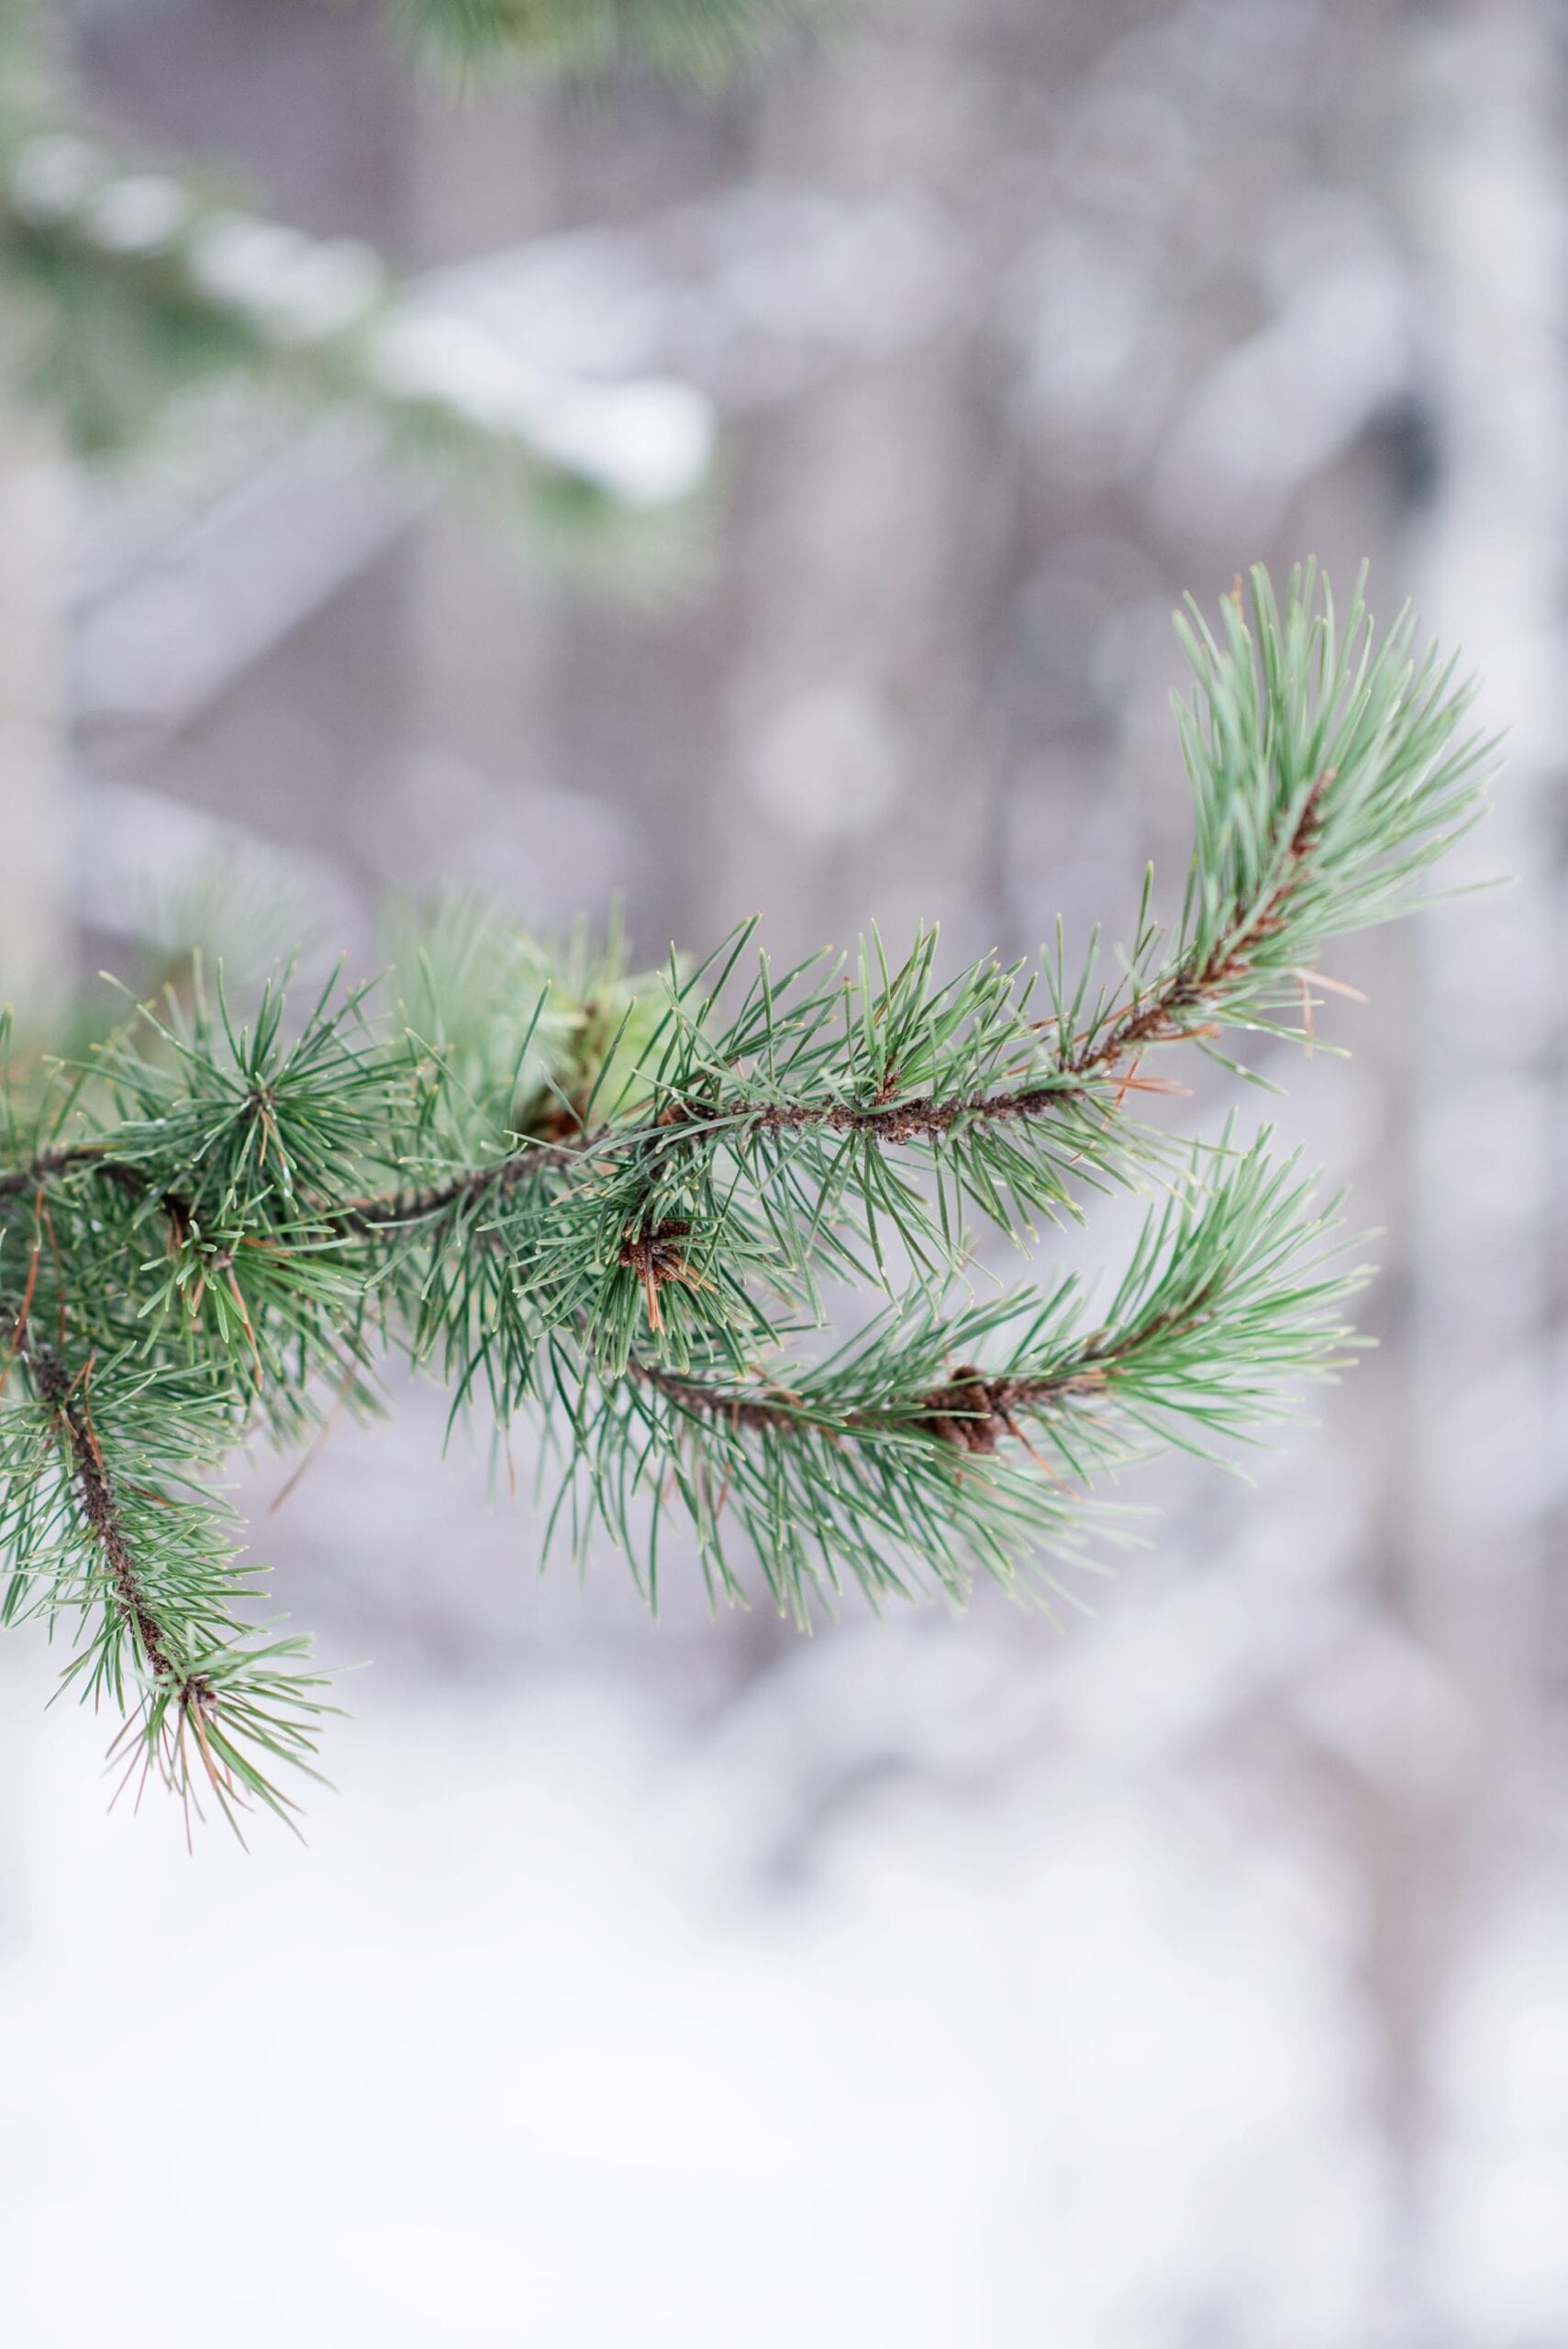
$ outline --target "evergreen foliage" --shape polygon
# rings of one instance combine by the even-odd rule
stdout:
[[[1355,1270],[1299,1169],[1262,1140],[1176,1141],[1137,1111],[1171,1086],[1150,1064],[1184,1043],[1233,1066],[1240,1038],[1309,1036],[1319,955],[1332,939],[1420,905],[1431,865],[1477,816],[1494,748],[1465,730],[1471,690],[1401,622],[1375,646],[1359,591],[1342,619],[1311,568],[1293,576],[1281,610],[1262,571],[1224,604],[1218,629],[1182,624],[1195,683],[1177,717],[1195,804],[1195,852],[1180,916],[1162,927],[1145,896],[1127,952],[1071,958],[1061,932],[1035,968],[984,961],[944,977],[931,934],[895,964],[878,941],[777,974],[745,926],[701,966],[631,975],[618,941],[547,948],[468,906],[399,916],[391,975],[293,1012],[276,985],[241,1011],[199,968],[75,1066],[12,1067],[0,1092],[0,1542],[10,1565],[6,1618],[42,1616],[75,1643],[67,1677],[125,1712],[128,1767],[163,1775],[190,1803],[289,1805],[284,1765],[311,1764],[325,1694],[301,1643],[261,1625],[214,1472],[233,1445],[317,1440],[339,1411],[376,1408],[378,1360],[398,1353],[447,1383],[454,1411],[538,1421],[554,1533],[579,1549],[607,1534],[656,1601],[663,1523],[684,1517],[715,1596],[741,1597],[755,1564],[771,1603],[799,1624],[842,1594],[962,1596],[978,1571],[1049,1604],[1126,1524],[1097,1489],[1167,1443],[1207,1452],[1290,1411],[1294,1388],[1344,1364]],[[1112,1186],[1154,1192],[1142,1239],[1105,1305],[1059,1275],[977,1303],[990,1230],[1023,1249]],[[833,1351],[844,1287],[865,1299],[863,1326]]]
[[[755,58],[781,30],[808,23],[821,12],[817,0],[393,0],[403,36],[417,54],[466,73],[512,61],[573,75],[599,75],[624,64],[647,66],[662,74],[712,83]]]
[[[573,383],[539,375],[466,320],[430,310],[372,248],[352,238],[317,239],[243,207],[217,175],[129,158],[83,125],[36,43],[41,13],[24,0],[0,0],[0,283],[7,295],[23,388],[51,411],[73,453],[90,459],[118,458],[173,422],[188,429],[191,395],[221,386],[295,410],[346,415],[370,429],[394,457],[475,495],[491,515],[521,520],[529,548],[626,585],[666,579],[690,543],[688,504],[702,484],[714,425],[706,400],[676,382]]]

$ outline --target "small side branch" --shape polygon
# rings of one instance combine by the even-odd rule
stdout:
[[[1004,1435],[1023,1442],[1016,1419],[1022,1412],[1042,1413],[1054,1407],[1103,1395],[1112,1381],[1126,1344],[1091,1339],[1074,1363],[1044,1375],[990,1375],[971,1365],[957,1366],[949,1380],[909,1396],[840,1413],[820,1411],[806,1399],[779,1388],[717,1386],[642,1362],[630,1364],[628,1375],[657,1391],[684,1412],[744,1432],[773,1432],[796,1436],[815,1431],[834,1439],[917,1431],[965,1453],[994,1453]]]
[[[1205,954],[1181,958],[1165,978],[1070,1055],[1064,1066],[1072,1077],[1110,1076],[1146,1048],[1187,1040],[1202,1032],[1205,1017],[1222,1011],[1226,992],[1251,977],[1256,947],[1283,928],[1291,898],[1300,886],[1322,830],[1324,797],[1335,776],[1329,769],[1314,783],[1284,848],[1279,876],[1260,905],[1250,910],[1236,908],[1221,937]]]
[[[52,1178],[93,1166],[102,1173],[128,1175],[131,1170],[113,1167],[108,1158],[108,1144],[102,1142],[83,1142],[57,1147],[39,1153],[24,1165],[0,1172],[0,1197],[30,1195]]]
[[[160,1681],[183,1689],[183,1677],[170,1649],[167,1636],[148,1599],[126,1533],[117,1500],[87,1407],[84,1378],[72,1381],[58,1353],[25,1334],[18,1348],[42,1400],[54,1411],[65,1442],[83,1513],[100,1549],[118,1610],[148,1668]]]
[[[111,1139],[58,1146],[39,1153],[21,1166],[0,1171],[0,1198],[34,1195],[54,1179],[86,1171],[115,1185],[134,1198],[143,1197],[155,1188],[146,1169],[115,1155]],[[184,1212],[181,1200],[173,1193],[163,1193],[160,1202],[174,1219]]]
[[[366,1235],[426,1221],[451,1208],[476,1203],[492,1196],[503,1197],[537,1174],[562,1170],[579,1163],[587,1149],[603,1143],[603,1135],[591,1135],[579,1145],[532,1145],[510,1157],[484,1167],[459,1170],[444,1181],[426,1187],[358,1199],[329,1214],[328,1221],[345,1234]]]

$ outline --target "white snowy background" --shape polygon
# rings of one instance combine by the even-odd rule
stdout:
[[[1568,1876],[1564,1871],[1562,744],[1568,457],[1568,28],[1537,0],[890,0],[760,87],[698,102],[629,84],[588,104],[516,87],[450,109],[393,66],[373,12],[301,0],[85,0],[71,13],[94,100],[128,136],[216,158],[272,211],[321,236],[372,235],[417,273],[459,392],[479,333],[544,373],[686,384],[722,423],[721,520],[706,583],[658,609],[597,607],[548,588],[461,503],[429,511],[350,433],[206,426],[140,474],[81,483],[7,410],[1,782],[32,863],[0,880],[0,958],[123,959],[156,926],[170,878],[228,861],[254,903],[295,907],[318,955],[373,960],[377,893],[457,878],[548,924],[624,894],[639,952],[710,940],[755,906],[779,952],[940,916],[953,956],[1130,917],[1144,857],[1179,870],[1185,821],[1168,717],[1171,607],[1262,556],[1371,562],[1379,611],[1407,596],[1487,674],[1487,717],[1513,729],[1509,776],[1471,869],[1520,879],[1337,963],[1373,1000],[1325,1018],[1353,1059],[1296,1064],[1278,1116],[1378,1227],[1373,1355],[1240,1485],[1201,1472],[1158,1479],[1151,1542],[1061,1632],[984,1596],[967,1617],[845,1618],[805,1642],[757,1614],[711,1624],[689,1590],[650,1625],[615,1560],[538,1577],[539,1519],[442,1437],[441,1398],[413,1389],[383,1428],[340,1431],[276,1517],[277,1463],[239,1471],[284,1602],[350,1674],[304,1848],[261,1828],[250,1853],[104,1805],[102,1724],[48,1702],[55,1661],[28,1634],[0,1651],[0,2338],[23,2349],[217,2341],[249,2349],[1537,2349],[1568,2342]],[[698,409],[623,407],[606,459],[652,479]]]

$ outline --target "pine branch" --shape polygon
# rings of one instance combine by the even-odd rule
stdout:
[[[465,1169],[445,1180],[420,1188],[363,1198],[332,1213],[333,1227],[354,1237],[418,1224],[459,1208],[470,1208],[507,1193],[537,1174],[565,1171],[581,1162],[583,1151],[566,1146],[537,1143],[489,1165]]]
[[[87,1405],[87,1370],[79,1382],[71,1377],[58,1354],[24,1333],[17,1341],[17,1352],[30,1372],[40,1399],[52,1410],[70,1456],[71,1472],[78,1489],[86,1520],[102,1553],[113,1591],[113,1600],[143,1663],[156,1680],[171,1683],[186,1701],[186,1692],[166,1633],[152,1611],[129,1548],[119,1508],[110,1485]]]
[[[679,550],[679,520],[654,521],[687,505],[704,481],[715,434],[710,404],[688,385],[659,378],[599,384],[541,373],[473,323],[434,308],[396,280],[374,250],[352,239],[322,240],[244,211],[195,175],[128,163],[98,140],[60,128],[43,99],[0,127],[0,260],[32,325],[28,384],[54,406],[75,449],[87,456],[113,455],[142,438],[191,389],[223,380],[367,424],[394,457],[480,492],[491,510],[524,517],[535,548],[638,580],[658,577]]]
[[[619,65],[642,65],[672,77],[712,84],[755,60],[773,36],[806,26],[822,15],[821,0],[393,0],[393,16],[400,36],[417,55],[466,76],[516,61],[573,76],[600,75]]]
[[[88,1168],[113,1178],[133,1171],[116,1164],[106,1143],[83,1142],[39,1151],[26,1164],[0,1172],[0,1197],[15,1197],[33,1192],[58,1176]]]
[[[0,1542],[14,1554],[0,1620],[78,1618],[79,1649],[64,1677],[126,1717],[110,1758],[125,1765],[125,1780],[158,1776],[198,1818],[206,1792],[238,1831],[239,1811],[258,1803],[284,1818],[296,1806],[271,1775],[282,1764],[312,1776],[317,1721],[328,1710],[304,1640],[270,1639],[237,1620],[232,1602],[253,1593],[233,1570],[234,1547],[207,1493],[191,1482],[191,1458],[201,1456],[204,1397],[174,1380],[104,1365],[91,1353],[72,1374],[62,1348],[39,1338],[28,1297],[0,1302],[12,1329],[7,1368],[21,1366],[42,1413],[14,1402],[6,1415],[0,1451]],[[172,1414],[175,1461],[160,1420]]]
[[[1180,916],[1167,930],[1143,903],[1131,946],[1104,979],[1093,946],[1071,976],[1061,941],[1037,969],[983,961],[944,978],[930,933],[895,967],[878,942],[776,975],[746,924],[703,966],[630,973],[620,941],[542,946],[467,904],[395,919],[394,974],[376,989],[328,990],[296,1020],[271,985],[240,1014],[200,969],[74,1067],[0,1082],[0,1547],[13,1563],[5,1611],[78,1623],[77,1680],[128,1713],[133,1754],[182,1789],[281,1806],[273,1765],[310,1760],[321,1701],[298,1644],[257,1631],[211,1475],[254,1431],[292,1444],[380,1406],[374,1368],[389,1348],[446,1382],[454,1415],[483,1401],[502,1429],[527,1412],[563,1471],[550,1522],[583,1551],[607,1533],[656,1600],[669,1508],[686,1519],[714,1596],[743,1598],[752,1561],[773,1604],[801,1623],[842,1593],[962,1596],[978,1574],[1062,1603],[1127,1518],[1101,1496],[1157,1449],[1224,1450],[1288,1411],[1290,1392],[1347,1358],[1343,1308],[1357,1282],[1296,1171],[1260,1144],[1185,1143],[1141,1120],[1150,1057],[1183,1045],[1218,1055],[1227,1030],[1300,1037],[1329,941],[1422,903],[1429,869],[1475,816],[1493,751],[1463,732],[1469,694],[1435,658],[1413,659],[1408,621],[1374,648],[1358,595],[1342,627],[1310,570],[1294,577],[1282,611],[1256,573],[1251,618],[1229,598],[1218,636],[1188,627],[1196,692],[1178,714],[1195,805],[1195,851]],[[1099,1314],[1072,1279],[971,1305],[978,1218],[1019,1241],[1115,1184],[1164,1191],[1122,1283]],[[866,1326],[823,1357],[826,1279],[873,1293]]]
[[[1215,1174],[1195,1160],[1192,1186],[1151,1218],[1104,1320],[1089,1322],[1082,1284],[1068,1277],[1045,1297],[1028,1292],[947,1319],[929,1292],[916,1292],[828,1362],[785,1361],[744,1382],[677,1371],[641,1353],[576,1417],[576,1441],[562,1501],[582,1537],[595,1518],[632,1552],[652,1546],[628,1503],[639,1482],[628,1461],[668,1458],[716,1583],[735,1591],[724,1541],[727,1517],[760,1555],[773,1596],[796,1621],[808,1621],[814,1596],[837,1594],[845,1571],[870,1596],[917,1589],[927,1572],[957,1593],[979,1566],[1015,1589],[1037,1577],[1040,1546],[1081,1563],[1085,1534],[1097,1525],[1088,1495],[1169,1442],[1200,1452],[1285,1412],[1291,1385],[1336,1375],[1354,1341],[1340,1313],[1366,1275],[1338,1264],[1335,1210],[1315,1215],[1296,1160],[1273,1162],[1266,1135]],[[595,1376],[579,1355],[575,1372],[586,1392]]]
[[[638,1116],[604,1121],[545,1155],[528,1141],[517,1155],[363,1212],[387,1225],[445,1211],[543,1173],[610,1163],[632,1169],[622,1223],[628,1233],[685,1216],[684,1204],[663,1194],[699,1183],[704,1156],[741,1163],[758,1197],[784,1183],[804,1225],[820,1236],[847,1187],[883,1208],[906,1245],[928,1261],[943,1254],[943,1218],[906,1186],[871,1174],[871,1152],[907,1152],[952,1181],[963,1203],[1009,1228],[1074,1208],[1073,1185],[1143,1174],[1161,1144],[1127,1114],[1129,1103],[1168,1086],[1140,1073],[1151,1051],[1188,1042],[1215,1053],[1226,1029],[1307,1038],[1319,955],[1336,935],[1418,908],[1420,877],[1474,818],[1493,745],[1461,732],[1472,695],[1433,654],[1414,661],[1407,615],[1374,653],[1359,588],[1342,629],[1310,569],[1294,579],[1283,619],[1263,573],[1254,573],[1255,639],[1237,597],[1226,604],[1225,640],[1183,630],[1199,685],[1194,706],[1179,712],[1199,831],[1184,913],[1173,937],[1151,920],[1147,885],[1123,991],[1095,988],[1094,949],[1070,986],[1062,949],[1035,974],[981,962],[943,987],[936,982],[935,936],[924,937],[901,970],[862,953],[858,974],[817,963],[775,982],[764,962],[739,1010],[725,1019],[721,997],[749,930],[693,979],[668,984],[668,1010],[642,1058],[648,1093]]]
[[[1255,909],[1234,897],[1217,938],[1206,949],[1199,941],[1189,942],[1157,983],[1113,1018],[1098,1033],[1087,1032],[1063,1059],[1063,1071],[1078,1079],[1117,1073],[1151,1046],[1217,1035],[1239,993],[1254,975],[1256,949],[1288,928],[1294,901],[1307,885],[1312,859],[1323,838],[1325,799],[1337,779],[1333,769],[1326,769],[1312,785],[1281,846],[1278,874]],[[1298,974],[1309,987],[1314,974]]]

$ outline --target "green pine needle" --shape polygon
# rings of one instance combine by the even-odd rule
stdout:
[[[1262,571],[1209,628],[1181,621],[1195,686],[1177,713],[1195,804],[1195,851],[1180,918],[1162,928],[1147,884],[1129,951],[1070,962],[1060,935],[1035,968],[984,960],[948,973],[930,932],[896,962],[874,935],[854,954],[775,973],[745,924],[704,964],[634,974],[618,938],[545,944],[460,901],[395,914],[392,974],[294,1010],[278,982],[241,1007],[200,965],[74,1065],[12,1069],[0,1083],[0,1528],[7,1620],[35,1614],[74,1642],[67,1679],[127,1718],[119,1750],[133,1780],[160,1776],[194,1809],[288,1808],[288,1771],[312,1768],[325,1695],[301,1642],[266,1631],[215,1480],[228,1452],[257,1431],[294,1446],[378,1405],[377,1363],[392,1350],[444,1381],[454,1410],[532,1418],[555,1488],[550,1527],[580,1551],[607,1534],[656,1604],[667,1519],[685,1518],[715,1599],[762,1593],[801,1625],[843,1596],[962,1598],[981,1573],[1046,1603],[1073,1602],[1074,1575],[1130,1534],[1126,1503],[1105,1493],[1157,1450],[1228,1455],[1350,1358],[1345,1308],[1360,1280],[1305,1178],[1269,1141],[1179,1142],[1138,1115],[1165,1055],[1184,1044],[1229,1059],[1239,1039],[1308,1036],[1319,958],[1334,939],[1427,903],[1433,865],[1478,816],[1496,747],[1466,731],[1471,692],[1400,623],[1374,646],[1359,589],[1342,619],[1309,566],[1277,602]],[[1121,1280],[1098,1309],[1074,1278],[973,1301],[978,1249],[988,1227],[1023,1250],[1109,1186],[1158,1197]],[[834,1349],[827,1285],[865,1296],[864,1325]]]

